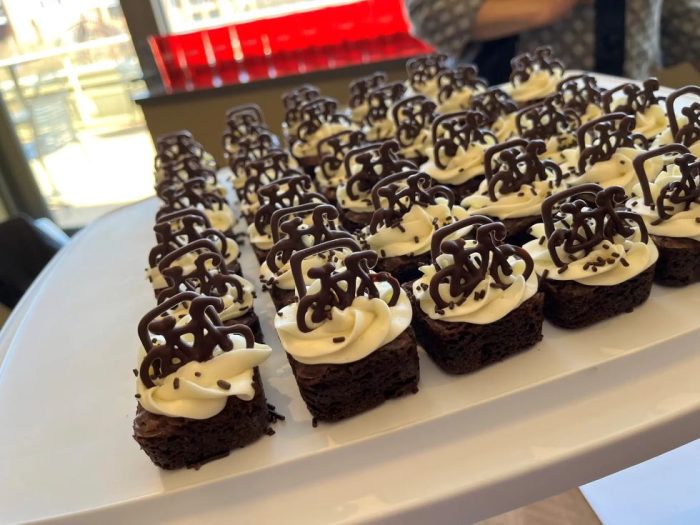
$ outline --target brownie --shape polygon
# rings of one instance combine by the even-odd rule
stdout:
[[[475,324],[463,322],[449,322],[431,319],[420,307],[412,292],[410,282],[403,286],[411,299],[414,313],[412,324],[418,341],[434,362],[444,371],[451,374],[463,374],[472,372],[504,359],[533,346],[542,339],[544,294],[539,292],[501,319],[489,324]]]
[[[547,279],[540,279],[540,288],[545,294],[544,314],[549,321],[558,326],[565,328],[581,328],[632,310],[646,301],[650,293],[655,270],[655,264],[647,270],[628,280],[614,286],[588,286],[572,280],[562,281]]]
[[[323,189],[322,193],[327,200],[328,200],[328,202],[337,207],[337,202],[336,198],[337,192],[337,187],[331,186],[330,186]]]
[[[316,168],[320,163],[320,157],[316,156],[312,157],[302,157],[304,158],[295,157],[303,171],[313,179],[315,179]]]
[[[269,293],[276,310],[279,311],[284,307],[288,305],[293,303],[296,299],[296,291],[293,289],[286,289],[280,288],[273,284],[268,290]]]
[[[374,269],[377,272],[388,272],[401,283],[405,283],[419,278],[422,274],[419,270],[420,266],[431,264],[431,258],[430,251],[423,254],[411,256],[407,255],[384,258],[380,257]]]
[[[503,222],[507,230],[507,235],[506,242],[518,246],[522,246],[534,238],[529,234],[529,229],[535,224],[541,221],[541,216],[528,216],[530,217],[515,218],[500,220],[502,219],[494,219]]]
[[[269,250],[265,250],[260,248],[253,244],[251,244],[254,253],[260,265],[261,264],[266,260],[267,255],[269,252]]]
[[[364,227],[370,224],[374,212],[357,212],[345,209],[340,209],[340,221],[343,228],[348,232],[355,233]]]
[[[257,315],[252,308],[241,316],[223,322],[224,325],[229,326],[240,324],[242,324],[249,327],[253,333],[256,343],[264,343],[264,341],[260,323]]]
[[[650,235],[659,250],[659,257],[656,264],[655,281],[660,284],[667,286],[683,286],[700,281],[700,242],[686,238],[676,238],[654,235]]]
[[[314,423],[318,421],[333,422],[353,416],[382,404],[386,400],[418,392],[419,364],[414,331],[409,327],[392,341],[360,360],[344,364],[303,364],[287,354],[302,397],[314,419]]]
[[[259,372],[256,366],[254,374],[254,384],[255,396],[251,401],[244,401],[235,396],[230,396],[223,410],[211,418],[201,420],[152,414],[138,406],[133,426],[133,437],[156,465],[165,469],[175,469],[185,467],[195,467],[212,460],[227,456],[232,449],[243,447],[255,441],[264,434],[273,432],[270,428],[271,416],[264,393]]]
[[[482,181],[484,180],[485,176],[481,175],[473,178],[461,184],[455,185],[445,183],[444,185],[448,187],[453,193],[455,197],[455,202],[457,203],[461,202],[464,198],[477,192]]]

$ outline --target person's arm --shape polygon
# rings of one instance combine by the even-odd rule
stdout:
[[[580,0],[485,0],[476,15],[472,28],[472,40],[489,40],[509,36],[533,29],[552,24],[565,16],[578,4]]]
[[[580,0],[406,0],[407,9],[413,25],[415,34],[441,51],[454,56],[459,56],[469,42],[475,41],[488,40],[507,36],[553,23],[569,13]]]

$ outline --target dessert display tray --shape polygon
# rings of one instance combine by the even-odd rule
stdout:
[[[421,391],[342,422],[313,428],[272,325],[274,310],[268,296],[259,289],[255,307],[274,355],[261,366],[266,395],[287,420],[274,425],[276,433],[197,470],[163,471],[152,465],[130,435],[135,406],[133,374],[138,344],[135,327],[143,314],[155,305],[152,290],[142,271],[154,240],[152,226],[158,202],[152,199],[114,211],[86,228],[52,261],[15,310],[0,336],[0,524],[40,520],[56,523],[200,523],[222,520],[243,523],[464,523],[493,515],[606,475],[699,437],[700,427],[700,284],[677,290],[655,286],[647,303],[633,312],[583,330],[565,331],[545,323],[543,341],[532,349],[472,375],[455,377],[440,372],[421,350]],[[248,245],[242,249],[243,274],[257,284],[257,263]]]

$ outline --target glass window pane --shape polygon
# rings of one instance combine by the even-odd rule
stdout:
[[[132,96],[145,88],[140,69],[118,0],[5,0],[0,3],[0,79],[3,95],[25,154],[55,220],[64,228],[80,227],[105,211],[153,194],[152,169],[153,146],[140,109],[132,102]]]

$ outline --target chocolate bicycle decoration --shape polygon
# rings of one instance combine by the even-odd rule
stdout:
[[[634,116],[619,112],[615,112],[590,121],[580,127],[577,133],[577,140],[580,152],[578,163],[578,172],[583,173],[587,166],[600,162],[610,160],[615,152],[622,147],[648,149],[648,141],[643,135],[633,132],[636,120]]]
[[[338,209],[329,204],[315,203],[309,203],[284,209],[277,210],[273,213],[271,222],[274,244],[272,248],[267,254],[266,261],[271,271],[277,273],[283,265],[289,261],[293,253],[312,246],[336,239],[347,238],[352,239],[352,234],[338,229],[336,221],[339,216]],[[303,215],[311,214],[311,223],[306,225],[303,216]]]
[[[321,170],[326,177],[330,178],[343,166],[343,162],[348,152],[363,145],[366,141],[366,137],[364,133],[360,131],[345,130],[325,138],[320,141],[317,147],[318,155],[321,160],[319,165]]]
[[[681,114],[688,120],[683,126],[679,126],[679,115],[677,115],[675,104],[678,98],[682,96],[693,95],[700,98],[700,87],[696,86],[686,86],[675,91],[668,96],[666,100],[666,110],[673,141],[689,147],[700,139],[700,101],[697,100],[679,110]]]
[[[486,117],[486,123],[490,128],[499,118],[512,113],[518,110],[518,106],[506,92],[498,88],[491,88],[484,92],[476,95],[471,99],[471,109],[482,112]]]
[[[417,169],[415,164],[399,156],[400,147],[397,141],[391,140],[380,143],[375,143],[350,150],[345,157],[344,164],[347,177],[346,188],[347,195],[353,200],[357,200],[368,194],[381,178],[405,170]],[[358,166],[355,173],[353,173],[353,163]]]
[[[214,357],[214,350],[218,348],[225,352],[233,350],[234,346],[229,335],[238,334],[244,337],[247,347],[252,348],[255,342],[252,331],[245,325],[224,326],[217,314],[224,308],[223,302],[220,298],[201,295],[187,290],[169,298],[145,315],[138,324],[138,335],[146,353],[141,363],[138,374],[140,379],[147,389],[156,386],[153,379],[162,379],[192,361],[204,362]],[[188,304],[188,318],[185,323],[171,315],[173,308],[183,304]]]
[[[426,83],[431,80],[437,77],[439,73],[447,69],[447,56],[442,54],[432,54],[411,59],[407,61],[406,68],[410,84],[415,87]]]
[[[544,46],[536,48],[532,53],[525,53],[515,57],[511,61],[511,66],[512,72],[510,78],[512,84],[526,82],[537,71],[546,71],[552,74],[556,73],[563,74],[565,70],[563,63],[554,57],[551,47]]]
[[[262,236],[266,231],[266,227],[270,225],[273,213],[277,210],[311,202],[327,203],[326,198],[313,190],[313,183],[308,175],[295,175],[279,179],[258,189],[259,200],[262,206],[255,212],[254,221],[254,227]]]
[[[671,218],[677,213],[689,210],[693,204],[700,204],[700,160],[691,153],[688,148],[680,144],[671,144],[640,154],[634,159],[633,163],[642,191],[644,204],[655,210],[658,216],[651,224],[657,225]],[[656,157],[668,158],[675,155],[673,163],[677,166],[681,176],[680,180],[674,180],[663,186],[654,200],[645,168],[645,162]]]
[[[546,152],[546,144],[540,140],[527,140],[520,137],[506,142],[495,145],[486,150],[484,161],[485,175],[490,200],[495,203],[498,199],[497,193],[504,194],[510,194],[520,192],[525,185],[533,185],[536,181],[551,180],[553,188],[561,186],[563,178],[561,169],[557,163],[548,159],[542,160],[539,156]]]
[[[648,232],[642,219],[638,214],[622,209],[627,198],[623,187],[613,186],[604,189],[598,184],[590,183],[573,187],[555,194],[545,200],[542,206],[542,216],[549,253],[555,265],[564,271],[568,266],[568,262],[561,259],[558,251],[560,247],[573,259],[580,251],[587,255],[604,240],[614,244],[617,236],[630,238],[639,230],[643,244],[648,242]],[[598,261],[589,262],[591,266],[601,266],[610,263],[602,258]]]
[[[449,188],[439,185],[433,185],[433,179],[425,173],[414,171],[395,174],[381,179],[372,190],[371,197],[375,209],[369,227],[370,234],[376,234],[380,227],[398,227],[404,216],[415,206],[427,207],[438,203],[437,199],[441,197],[447,200],[447,204],[451,208],[454,203],[454,195]],[[383,198],[386,202],[382,203]]]
[[[301,332],[308,333],[315,328],[308,323],[317,324],[331,318],[334,307],[343,310],[351,306],[355,298],[362,296],[379,299],[380,295],[375,282],[388,282],[392,289],[392,294],[387,304],[391,307],[397,303],[400,295],[400,287],[398,281],[386,272],[373,274],[370,269],[379,261],[377,253],[369,250],[361,251],[357,243],[351,239],[336,239],[296,252],[291,256],[290,263],[299,300],[296,316],[297,325]],[[307,291],[306,280],[303,271],[303,261],[307,257],[348,248],[352,252],[343,258],[343,269],[339,269],[331,262],[326,262],[323,266],[310,268],[306,273],[310,279],[319,281],[318,291],[314,292]]]
[[[534,268],[534,263],[528,252],[523,248],[504,243],[508,231],[503,223],[494,221],[484,216],[475,215],[438,229],[433,236],[432,251],[433,263],[437,271],[429,282],[429,293],[436,306],[436,310],[440,310],[461,304],[469,298],[477,287],[490,275],[493,282],[489,285],[501,289],[506,289],[512,284],[503,279],[514,272],[509,257],[516,257],[525,262],[524,279],[528,279]],[[445,240],[446,236],[470,227],[469,235],[476,242],[468,242],[463,238]],[[437,259],[441,253],[451,256],[451,262],[443,267],[438,264]],[[443,298],[440,289],[443,284],[448,284],[449,301]],[[474,295],[477,300],[483,296]]]
[[[557,91],[560,96],[559,101],[563,109],[570,109],[580,116],[584,115],[591,104],[602,107],[603,101],[603,89],[598,86],[597,81],[593,76],[586,74],[581,74],[567,77],[558,84]]]
[[[631,115],[643,112],[653,105],[659,104],[664,98],[656,94],[660,87],[659,79],[653,78],[648,78],[640,85],[633,83],[624,83],[614,88],[605,91],[602,98],[603,106],[606,113],[621,112]],[[616,95],[623,95],[615,100]]]
[[[435,112],[437,106],[433,101],[422,95],[416,95],[404,99],[395,104],[392,109],[392,117],[396,126],[396,138],[401,146],[410,146],[420,134],[422,130],[429,129],[433,121],[437,116]]]
[[[556,94],[546,98],[542,102],[523,108],[517,112],[515,121],[518,133],[524,139],[540,139],[544,140],[554,137],[559,137],[575,133],[581,124],[580,118],[576,111],[564,107],[562,95]]]
[[[437,79],[438,88],[437,101],[442,104],[455,94],[467,88],[473,90],[485,89],[489,87],[486,80],[478,76],[478,68],[474,65],[469,64],[442,71],[438,74]]]
[[[389,78],[385,72],[378,71],[368,76],[360,78],[351,82],[349,87],[350,95],[348,106],[351,108],[355,108],[367,102],[369,93],[373,90],[387,83]]]
[[[439,168],[444,169],[448,168],[448,163],[443,161],[445,157],[450,158],[455,157],[461,147],[465,152],[473,143],[480,143],[484,145],[498,143],[497,138],[490,130],[486,129],[486,117],[481,111],[467,110],[459,112],[445,114],[438,117],[433,121],[432,128],[434,162]]]
[[[367,98],[368,108],[367,114],[365,118],[367,124],[371,126],[386,119],[390,111],[394,104],[402,99],[407,90],[405,84],[401,82],[396,82],[392,83],[387,83],[370,91]]]
[[[168,286],[157,295],[159,304],[183,291],[192,291],[204,295],[216,297],[223,297],[231,294],[234,303],[242,304],[244,300],[244,290],[242,282],[235,274],[229,273],[224,258],[218,251],[210,250],[199,254],[196,258],[194,270],[187,274],[181,266],[169,266],[161,271]],[[201,246],[185,246],[175,251],[175,257],[179,258],[192,252],[201,252]]]
[[[337,112],[338,105],[336,100],[326,97],[319,97],[303,104],[300,108],[300,120],[296,132],[296,136],[298,140],[304,141],[321,127],[324,123],[337,123],[351,125],[351,121],[347,115]]]
[[[209,210],[224,210],[228,205],[226,199],[219,193],[208,190],[205,179],[199,177],[186,180],[180,187],[169,185],[159,188],[158,197],[165,203],[156,214],[158,221],[164,215],[171,213],[178,210],[191,207]]]

